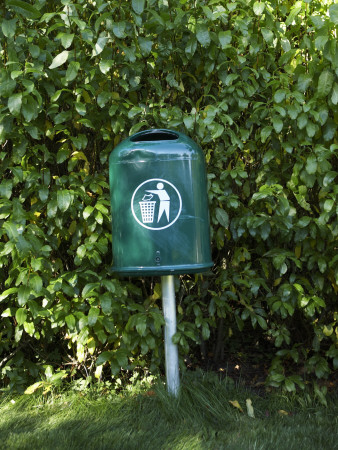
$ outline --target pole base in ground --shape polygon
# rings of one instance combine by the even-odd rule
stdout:
[[[167,386],[168,393],[177,396],[179,391],[179,374],[178,351],[177,345],[173,343],[172,339],[176,331],[176,304],[175,299],[174,276],[172,275],[161,276],[162,286],[162,295],[163,311],[165,323],[164,337],[165,347],[165,362]]]

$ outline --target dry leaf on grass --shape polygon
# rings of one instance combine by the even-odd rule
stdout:
[[[248,416],[252,418],[255,418],[254,410],[253,408],[251,399],[246,399],[246,403],[247,411]]]
[[[242,412],[243,412],[243,410],[238,401],[236,400],[232,401],[230,401],[228,402],[234,406],[234,407],[238,409]]]

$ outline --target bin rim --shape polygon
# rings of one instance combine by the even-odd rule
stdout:
[[[179,139],[181,134],[179,132],[168,129],[158,129],[157,128],[153,129],[143,130],[129,137],[130,141],[135,143],[142,142],[153,142],[170,141],[174,141]],[[145,138],[149,137],[149,139]]]
[[[189,274],[200,273],[204,273],[209,271],[209,270],[215,264],[211,261],[205,263],[199,264],[193,264],[161,266],[141,266],[119,267],[111,266],[111,272],[121,276],[136,276],[140,277],[145,276],[150,276],[177,275]]]

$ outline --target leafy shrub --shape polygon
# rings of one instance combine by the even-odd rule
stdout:
[[[260,336],[277,348],[270,365],[269,382],[275,386],[284,385],[289,391],[303,384],[298,367],[322,379],[338,366],[336,294],[338,289],[337,239],[337,160],[338,46],[337,41],[338,5],[316,1],[303,2],[251,1],[172,1],[135,0],[131,2],[50,0],[23,1],[6,0],[0,15],[0,137],[1,148],[0,263],[0,315],[0,365],[3,385],[19,388],[45,374],[66,369],[71,376],[105,376],[104,366],[114,375],[123,370],[158,370],[163,359],[159,284],[154,280],[122,280],[111,276],[110,207],[107,179],[107,159],[114,146],[129,134],[151,127],[176,129],[189,135],[202,146],[207,159],[214,267],[212,276],[182,277],[178,295],[179,324],[176,339],[183,354],[196,353],[195,343],[207,341],[217,356],[228,345],[236,328],[249,337]]]

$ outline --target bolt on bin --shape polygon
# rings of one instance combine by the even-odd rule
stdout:
[[[203,272],[213,265],[211,258],[209,220],[205,164],[202,150],[190,138],[179,132],[162,129],[155,129],[140,132],[123,141],[112,152],[109,159],[109,167],[112,219],[113,271],[125,276],[156,276]]]

